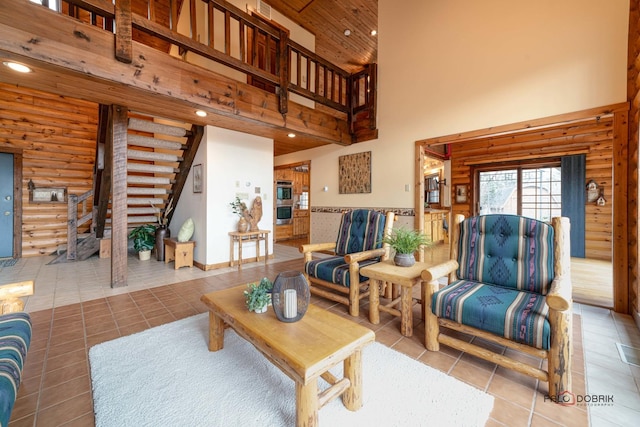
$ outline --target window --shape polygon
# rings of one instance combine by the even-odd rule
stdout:
[[[561,169],[559,163],[549,166],[523,166],[499,170],[482,170],[478,172],[479,183],[478,214],[482,215],[496,213],[516,214],[548,222],[555,216],[561,216]]]
[[[59,0],[30,0],[31,2],[42,5],[56,11],[59,11],[60,9],[58,6]]]

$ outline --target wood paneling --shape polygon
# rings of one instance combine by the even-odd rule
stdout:
[[[59,245],[66,244],[67,230],[67,203],[29,203],[28,181],[32,180],[36,187],[66,187],[68,194],[82,194],[91,189],[95,148],[98,106],[93,103],[0,83],[0,149],[22,150],[23,158],[22,191],[22,257],[50,254],[56,251]]]
[[[638,0],[630,0],[628,44],[628,63],[627,98],[630,103],[629,120],[629,137],[627,154],[628,198],[627,202],[628,232],[628,256],[629,260],[628,271],[628,276],[629,287],[627,297],[628,301],[627,312],[632,313],[637,324],[640,328],[640,292],[638,250],[639,235],[638,230],[638,215],[639,211],[638,200],[639,187],[638,183],[639,171],[638,167],[639,161],[639,146],[638,142],[640,137],[639,125],[640,117],[640,83],[638,79],[640,74],[640,5]]]
[[[495,163],[523,160],[535,160],[546,157],[558,158],[562,156],[586,152],[586,172],[587,180],[594,179],[604,191],[605,198],[610,202],[601,207],[591,204],[586,205],[586,231],[585,235],[586,257],[604,260],[611,260],[612,252],[612,219],[613,151],[612,128],[613,117],[600,119],[597,126],[592,123],[556,129],[549,133],[536,131],[528,132],[518,135],[482,139],[469,143],[456,144],[452,152],[452,188],[461,184],[467,185],[469,190],[468,199],[470,203],[456,204],[452,194],[453,214],[463,213],[466,217],[474,211],[472,204],[477,196],[473,178],[475,166],[485,166]],[[562,139],[571,143],[557,144],[557,134],[563,134]],[[597,228],[601,232],[593,232]]]

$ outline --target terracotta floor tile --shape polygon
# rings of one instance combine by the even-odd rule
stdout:
[[[41,398],[39,404],[39,408],[42,409],[50,407],[85,393],[91,389],[90,375],[83,375],[70,379],[70,380],[52,387],[43,389]]]
[[[83,361],[68,365],[58,369],[44,373],[43,388],[48,388],[53,387],[77,377],[89,374],[88,365],[83,359]]]
[[[487,387],[493,372],[485,369],[478,369],[478,366],[474,364],[459,360],[450,372],[451,375],[484,391]]]
[[[426,351],[417,359],[420,361],[434,368],[438,369],[443,372],[448,373],[451,369],[455,363],[457,359],[449,356],[441,352]]]
[[[46,362],[45,370],[45,374],[57,369],[63,368],[76,363],[84,362],[88,362],[86,350],[83,348],[55,357],[49,357]]]
[[[67,400],[56,405],[39,410],[36,422],[36,427],[43,427],[60,426],[70,421],[78,418],[88,413],[93,413],[93,405],[90,393],[87,392],[72,399]]]
[[[509,426],[525,426],[529,424],[531,412],[523,407],[513,403],[509,400],[506,400],[499,397],[495,397],[494,402],[494,406],[490,416],[497,421]]]
[[[487,392],[516,404],[528,410],[532,409],[535,399],[536,389],[532,388],[517,382],[498,375],[494,375],[490,382]]]

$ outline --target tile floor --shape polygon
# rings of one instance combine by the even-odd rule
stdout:
[[[241,272],[230,268],[205,272],[196,268],[175,270],[172,266],[154,261],[141,262],[131,256],[129,266],[129,286],[112,290],[109,285],[110,261],[95,257],[81,263],[46,266],[51,257],[22,259],[13,267],[0,268],[0,283],[34,279],[36,283],[36,295],[28,298],[25,308],[32,316],[34,331],[21,386],[10,426],[93,426],[94,422],[87,350],[95,344],[206,311],[199,299],[203,293],[256,280],[264,276],[273,278],[281,271],[302,268],[301,256],[295,248],[276,244],[276,256],[266,266],[262,263],[245,264]],[[488,426],[542,425],[593,426],[636,426],[640,417],[640,368],[622,362],[616,348],[616,341],[640,348],[640,333],[629,316],[617,314],[605,309],[575,304],[574,323],[573,389],[576,395],[612,395],[614,404],[565,407],[544,401],[546,384],[444,346],[440,352],[427,352],[423,345],[424,328],[417,317],[413,337],[403,337],[399,332],[399,319],[382,313],[380,325],[369,324],[366,305],[357,321],[375,330],[378,341],[492,394],[496,399]],[[347,316],[345,307],[315,297],[313,302],[337,313]],[[420,311],[417,305],[414,312],[418,315]]]

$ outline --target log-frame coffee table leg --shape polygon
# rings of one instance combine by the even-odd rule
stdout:
[[[306,385],[296,382],[296,427],[314,427],[318,425],[318,393],[317,378],[309,381]]]
[[[209,313],[209,351],[217,351],[222,349],[224,344],[224,322],[221,318],[217,316],[211,311]]]
[[[349,379],[350,383],[350,387],[347,388],[342,396],[343,403],[348,410],[355,411],[361,408],[362,404],[362,350],[357,348],[351,356],[344,360],[343,369],[344,373],[344,377]]]

